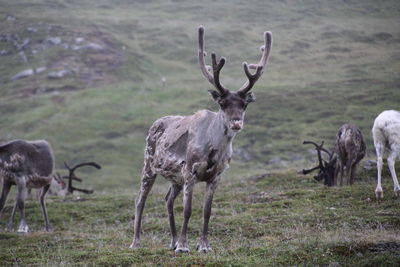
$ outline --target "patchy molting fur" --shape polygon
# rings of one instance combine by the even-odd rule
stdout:
[[[363,136],[360,129],[356,125],[352,124],[345,124],[338,129],[336,142],[334,150],[337,156],[337,166],[335,172],[334,184],[337,185],[337,179],[340,175],[340,185],[344,184],[343,183],[343,179],[345,176],[346,183],[351,185],[354,181],[356,172],[357,164],[364,158],[366,151],[366,147]]]
[[[16,140],[0,145],[0,175],[3,176],[3,185],[2,194],[0,200],[0,214],[1,216],[7,196],[12,185],[17,185],[18,191],[16,201],[16,207],[18,207],[21,214],[21,219],[18,232],[27,232],[29,228],[25,221],[24,203],[27,193],[27,189],[34,188],[42,188],[42,192],[40,198],[40,202],[45,220],[45,226],[47,231],[52,230],[48,220],[47,211],[44,201],[45,194],[48,190],[53,179],[54,161],[54,157],[52,149],[49,143],[44,140],[33,141]],[[13,220],[16,209],[13,209],[8,228],[12,230]]]
[[[383,163],[383,158],[385,149],[387,149],[389,153],[387,159],[389,169],[393,180],[394,188],[394,192],[397,197],[400,198],[400,185],[399,185],[395,170],[395,162],[397,157],[398,159],[400,152],[400,112],[395,110],[386,110],[379,114],[376,118],[373,125],[372,132],[375,147],[377,156],[377,180],[378,178],[377,185],[375,192],[377,198],[383,198],[383,192],[381,184],[381,175]]]
[[[229,165],[232,154],[232,141],[236,133],[243,128],[243,122],[246,106],[256,98],[250,91],[265,70],[271,49],[272,41],[272,35],[269,31],[264,33],[264,44],[261,48],[262,56],[258,64],[243,64],[248,81],[238,90],[233,92],[224,87],[220,81],[219,76],[221,70],[225,63],[225,59],[221,58],[218,62],[214,53],[211,54],[212,66],[206,65],[204,58],[206,54],[204,50],[204,28],[199,26],[199,48],[198,53],[200,67],[205,78],[214,86],[216,90],[208,90],[221,109],[217,112],[205,110],[201,110],[190,116],[169,116],[161,118],[152,125],[146,140],[145,157],[139,194],[136,200],[134,223],[134,239],[130,248],[140,248],[140,233],[143,209],[148,195],[153,185],[157,175],[162,175],[172,183],[165,198],[167,208],[172,239],[169,247],[178,252],[188,252],[189,248],[187,240],[188,223],[192,212],[192,199],[194,184],[198,182],[206,182],[206,191],[204,196],[203,215],[203,229],[197,245],[197,251],[206,252],[211,250],[208,240],[208,226],[211,213],[211,205],[220,175]],[[176,198],[183,189],[184,219],[180,236],[178,237],[175,224],[173,206]],[[248,69],[256,70],[253,75]]]
[[[191,116],[169,116],[161,118],[154,123],[149,132],[147,139],[147,146],[145,152],[145,162],[149,163],[152,172],[163,176],[170,181],[182,186],[184,182],[183,176],[194,175],[197,181],[210,181],[218,174],[222,173],[229,165],[230,159],[232,155],[232,140],[235,133],[229,132],[222,126],[213,127],[211,126],[217,118],[218,113],[205,110],[201,110]],[[218,133],[222,130],[224,134]]]

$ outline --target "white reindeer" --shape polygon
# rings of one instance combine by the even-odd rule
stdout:
[[[394,186],[394,193],[399,199],[400,195],[400,188],[396,174],[395,169],[395,159],[399,156],[400,150],[400,112],[395,110],[386,110],[379,114],[376,118],[372,129],[372,133],[377,156],[377,174],[378,178],[377,185],[375,192],[377,198],[379,199],[383,198],[383,192],[381,184],[381,176],[383,161],[383,156],[385,148],[389,149],[389,154],[387,158],[388,166],[393,180]]]

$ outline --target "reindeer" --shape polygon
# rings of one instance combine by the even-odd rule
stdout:
[[[357,164],[364,158],[366,150],[366,146],[364,141],[363,136],[360,130],[356,125],[350,124],[343,124],[339,129],[337,133],[337,137],[335,146],[334,150],[337,155],[337,165],[334,183],[336,186],[338,177],[340,174],[340,185],[343,185],[343,178],[345,175],[346,183],[352,185],[354,182],[356,172]]]
[[[78,188],[72,185],[72,181],[83,182],[82,178],[77,177],[75,173],[77,169],[82,167],[89,166],[93,167],[97,169],[101,169],[101,166],[95,162],[85,162],[77,164],[71,168],[65,161],[64,164],[69,173],[67,176],[62,176],[58,173],[55,174],[55,178],[51,184],[49,191],[49,194],[60,196],[64,196],[75,193],[74,191],[80,192],[86,194],[91,194],[94,192],[93,190]],[[62,180],[67,178],[68,182],[67,184]]]
[[[305,175],[314,171],[315,170],[319,170],[319,173],[313,178],[318,181],[324,180],[324,184],[328,186],[332,186],[336,184],[334,184],[335,179],[335,175],[337,174],[336,168],[337,164],[337,156],[334,152],[330,152],[324,148],[323,149],[324,141],[321,142],[321,145],[316,144],[315,142],[309,141],[304,141],[303,144],[310,144],[314,145],[317,152],[319,164],[315,167],[307,170],[305,169],[302,170],[302,174]],[[321,152],[325,152],[328,156],[328,160],[324,160],[321,154]]]
[[[395,159],[399,156],[400,150],[400,112],[395,110],[386,110],[379,114],[376,118],[373,125],[372,132],[375,147],[377,156],[377,175],[378,179],[376,188],[375,193],[377,199],[383,199],[383,192],[381,184],[381,176],[383,161],[383,155],[386,147],[389,151],[389,155],[387,159],[388,166],[393,180],[394,186],[394,192],[397,198],[400,198],[400,188],[396,174],[395,169]]]
[[[52,229],[48,219],[47,211],[44,199],[47,192],[53,179],[54,161],[53,151],[49,143],[44,140],[32,141],[16,140],[0,145],[0,176],[3,176],[3,187],[0,202],[0,218],[2,214],[8,194],[12,185],[16,185],[18,189],[16,200],[7,228],[12,231],[16,209],[18,208],[21,216],[18,232],[28,232],[29,228],[26,222],[25,215],[24,203],[27,193],[27,188],[43,188],[39,198],[45,222],[45,231],[51,231]]]
[[[207,110],[201,110],[190,116],[168,116],[158,119],[151,127],[147,136],[140,190],[136,202],[136,207],[134,221],[134,239],[129,248],[140,248],[140,235],[142,215],[146,199],[158,174],[163,176],[172,183],[165,198],[172,238],[169,246],[177,252],[189,252],[187,237],[188,224],[191,214],[193,189],[196,182],[206,182],[203,212],[203,226],[201,235],[197,245],[197,251],[202,252],[207,252],[211,250],[208,240],[208,228],[213,197],[222,172],[229,167],[232,154],[232,142],[236,134],[242,129],[245,112],[247,105],[255,100],[254,94],[250,91],[256,82],[261,76],[266,68],[271,49],[272,39],[271,32],[264,32],[264,44],[261,48],[262,56],[258,64],[251,64],[243,63],[244,71],[249,80],[237,91],[229,91],[220,81],[220,72],[225,63],[225,58],[221,58],[217,63],[215,52],[211,54],[212,66],[206,66],[205,61],[206,53],[204,49],[204,29],[201,25],[198,30],[199,44],[198,57],[201,70],[206,79],[214,86],[216,90],[209,90],[210,94],[220,107],[218,113]],[[182,229],[179,238],[176,230],[173,205],[176,198],[183,189],[184,217]],[[255,74],[251,73],[249,69],[255,69]]]

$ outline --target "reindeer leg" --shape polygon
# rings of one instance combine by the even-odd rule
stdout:
[[[3,212],[7,197],[10,191],[11,185],[11,183],[7,181],[5,177],[3,177],[3,186],[1,195],[0,200],[0,219],[2,216]]]
[[[394,188],[395,197],[400,198],[400,188],[398,180],[396,175],[395,168],[395,161],[398,155],[395,149],[393,149],[389,155],[387,159],[389,169],[393,180]]]
[[[172,184],[170,187],[168,192],[165,198],[169,218],[169,222],[171,231],[171,237],[172,237],[170,245],[170,249],[175,249],[176,247],[177,238],[177,234],[174,215],[174,209],[173,205],[176,198],[182,190],[182,186],[180,186],[176,184]]]
[[[353,163],[352,168],[351,166],[350,177],[350,185],[353,185],[355,178],[357,167],[357,163]]]
[[[17,177],[16,180],[18,190],[16,202],[16,207],[18,207],[21,217],[18,232],[25,233],[29,232],[29,228],[26,221],[25,214],[25,207],[24,203],[27,195],[27,191],[26,182],[24,177]]]
[[[382,171],[383,159],[384,146],[380,143],[376,143],[375,145],[377,157],[377,186],[375,190],[375,194],[377,199],[382,199],[383,197],[383,192],[381,184],[381,175]]]
[[[45,222],[45,229],[47,232],[51,232],[54,230],[49,222],[46,205],[45,202],[45,196],[48,191],[50,187],[50,183],[49,185],[44,186],[41,191],[40,198],[40,203]]]
[[[215,178],[211,183],[207,183],[206,188],[205,196],[204,197],[203,218],[203,227],[201,236],[197,244],[197,251],[200,252],[205,252],[205,253],[210,251],[213,249],[209,246],[208,237],[208,229],[209,221],[211,214],[211,210],[213,198],[214,193],[217,187],[218,182],[219,178]]]
[[[131,248],[135,249],[140,247],[140,237],[141,223],[142,215],[145,204],[148,194],[150,191],[155,181],[157,175],[152,173],[148,168],[147,170],[147,164],[145,164],[143,171],[141,183],[141,188],[138,196],[136,200],[136,205],[134,223],[134,239],[130,247]],[[148,170],[147,172],[145,171]]]
[[[350,185],[351,183],[351,177],[350,177],[353,161],[352,163],[351,157],[353,156],[349,156],[349,158],[346,163],[345,178],[346,185]]]
[[[192,210],[192,199],[194,184],[194,178],[193,176],[186,179],[185,178],[184,191],[184,196],[183,200],[184,204],[184,220],[183,222],[181,234],[177,242],[175,252],[180,253],[184,252],[188,252],[190,251],[188,246],[187,239],[187,235],[188,223],[191,216]]]
[[[343,164],[340,164],[340,186],[343,186],[343,180],[344,172],[344,168]]]
[[[334,173],[333,182],[333,186],[337,186],[338,181],[338,177],[340,170],[340,165],[341,164],[337,163],[335,165]]]
[[[17,207],[17,200],[16,200],[13,207],[10,217],[9,221],[7,225],[7,231],[13,231],[13,224]]]

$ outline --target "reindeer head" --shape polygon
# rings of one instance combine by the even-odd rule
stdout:
[[[318,157],[319,165],[313,168],[307,170],[303,168],[302,173],[305,175],[315,170],[319,170],[318,174],[313,178],[319,181],[323,180],[325,185],[329,186],[333,186],[334,184],[334,178],[337,158],[334,154],[333,152],[329,152],[329,151],[323,148],[323,146],[324,142],[322,141],[321,145],[319,145],[311,141],[304,141],[303,144],[312,144],[316,147]],[[329,157],[328,161],[322,159],[321,152],[321,151],[326,153]]]
[[[204,49],[204,30],[203,26],[200,26],[198,31],[199,39],[199,47],[198,56],[201,69],[203,74],[208,81],[214,86],[216,90],[208,90],[213,98],[219,105],[223,115],[226,126],[233,131],[240,131],[243,127],[245,111],[248,104],[255,101],[255,97],[251,90],[255,83],[262,75],[266,67],[271,50],[272,40],[272,32],[264,32],[264,45],[260,48],[262,52],[262,56],[258,64],[251,64],[243,63],[244,71],[248,79],[248,80],[238,91],[231,91],[224,87],[220,81],[219,76],[221,70],[225,63],[225,58],[222,57],[217,63],[216,54],[214,53],[211,54],[212,64],[211,66],[205,64],[205,56],[207,55]],[[249,69],[254,69],[256,73],[252,74]]]

